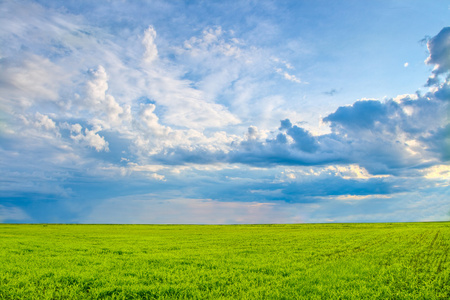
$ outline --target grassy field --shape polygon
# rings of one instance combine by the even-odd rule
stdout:
[[[450,222],[440,223],[360,224],[241,225],[232,226],[162,225],[22,225],[0,224],[0,299],[371,299],[450,299]]]

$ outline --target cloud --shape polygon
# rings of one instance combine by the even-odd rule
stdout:
[[[257,127],[253,126],[251,126],[248,128],[247,139],[250,140],[256,140],[258,139],[260,135],[258,131]]]
[[[448,72],[450,69],[450,27],[445,27],[435,36],[429,40],[427,44],[428,50],[430,54],[425,62],[428,64],[434,65],[433,74],[435,76]]]
[[[51,143],[66,147],[67,151],[79,151],[79,146],[88,146],[99,152],[109,152],[112,140],[121,139],[124,151],[128,151],[128,156],[137,155],[145,160],[148,156],[174,145],[186,147],[201,144],[208,148],[222,147],[224,143],[230,143],[230,138],[222,130],[205,135],[201,132],[207,128],[219,128],[240,122],[224,105],[214,103],[214,99],[207,99],[203,91],[193,86],[191,81],[182,79],[182,73],[165,61],[149,68],[148,64],[154,63],[158,56],[156,41],[156,32],[153,26],[147,26],[140,41],[139,33],[122,41],[96,28],[87,25],[81,17],[71,16],[33,4],[37,14],[31,14],[26,22],[21,18],[12,18],[11,22],[2,33],[4,40],[8,40],[8,48],[2,51],[4,68],[1,77],[2,98],[1,105],[7,115],[9,133],[21,130],[24,139],[27,135],[33,135],[37,140],[42,130],[59,132],[60,128],[72,132],[58,137],[54,136]],[[8,2],[6,6],[18,15],[27,13],[26,5]],[[144,54],[128,50],[135,48],[140,44],[144,46]],[[19,128],[24,125],[35,127],[41,131]],[[31,32],[40,38],[25,38]],[[152,103],[141,103],[140,99],[150,99]],[[142,58],[148,65],[141,66]],[[164,113],[158,116],[157,108]],[[10,47],[17,47],[15,53]],[[41,55],[33,54],[34,49]],[[17,138],[16,143],[23,143]]]
[[[73,128],[74,128],[76,134],[75,135],[71,135],[71,138],[76,141],[81,142],[87,146],[95,148],[97,152],[101,151],[105,151],[108,152],[109,150],[108,146],[109,146],[108,142],[101,136],[96,132],[101,131],[100,127],[93,128],[92,131],[85,127],[84,133],[84,135],[82,131],[79,131],[79,126],[75,126],[80,124],[76,124]]]
[[[166,159],[175,158],[178,163],[183,161],[183,155],[189,161],[208,163],[223,161],[230,163],[240,163],[259,166],[296,165],[359,164],[371,174],[396,174],[412,172],[416,169],[426,168],[435,164],[446,162],[445,149],[447,126],[447,116],[448,102],[442,100],[440,94],[446,86],[441,84],[435,90],[424,95],[406,95],[384,101],[374,100],[357,101],[352,105],[339,107],[336,111],[323,118],[330,126],[332,133],[314,136],[300,125],[295,125],[288,119],[282,121],[278,131],[272,132],[272,137],[262,139],[256,127],[248,127],[247,139],[234,143],[229,151],[212,152],[199,148],[189,150],[171,149]]]
[[[28,221],[31,219],[30,218],[21,208],[12,206],[14,207],[5,206],[0,204],[0,223],[7,222],[13,222]]]
[[[199,34],[185,41],[184,46],[177,49],[175,62],[186,67],[185,77],[194,81],[194,86],[201,90],[205,99],[213,99],[217,102],[224,105],[237,121],[228,125],[243,124],[243,128],[253,125],[258,126],[276,123],[280,117],[286,117],[286,113],[294,114],[289,110],[287,101],[280,95],[281,83],[285,83],[285,76],[279,76],[276,70],[280,68],[294,68],[287,62],[273,59],[273,53],[265,48],[261,48],[249,44],[247,40],[236,38],[234,32],[220,27],[208,27]],[[294,81],[299,79],[289,72],[287,77]]]
[[[184,42],[184,50],[188,52],[191,57],[195,57],[201,59],[200,55],[205,54],[212,56],[239,57],[242,51],[239,47],[240,41],[235,38],[228,38],[230,39],[223,38],[230,33],[224,31],[220,26],[213,28],[208,28],[202,31],[201,37],[193,37],[188,40]]]
[[[284,77],[284,78],[290,81],[298,83],[301,83],[301,80],[299,79],[294,75],[290,74],[286,72],[285,71],[283,75]]]
[[[340,107],[333,113],[324,118],[323,121],[330,122],[332,127],[343,127],[348,130],[355,130],[368,129],[373,128],[376,121],[381,122],[386,121],[382,119],[386,116],[386,106],[379,101],[373,100],[368,101],[356,101],[353,105],[349,106]]]
[[[194,162],[207,164],[216,162],[239,163],[261,166],[290,165],[326,165],[338,163],[358,164],[366,169],[371,174],[397,174],[411,171],[416,168],[423,168],[442,162],[446,153],[443,144],[446,140],[444,136],[447,105],[445,96],[449,89],[446,81],[426,94],[403,95],[382,101],[376,100],[359,100],[351,105],[339,107],[335,112],[331,113],[323,119],[331,128],[332,134],[313,135],[300,125],[293,125],[289,119],[283,120],[278,131],[272,131],[270,135],[261,135],[257,126],[250,126],[244,139],[234,141],[228,150],[219,149],[212,152],[202,146],[187,148],[180,148],[175,145],[165,150],[165,155],[155,155],[156,160],[178,164]]]
[[[436,165],[421,171],[425,173],[424,177],[430,179],[436,179],[446,181],[446,185],[450,185],[450,166],[448,165]]]
[[[49,59],[33,54],[23,54],[21,59],[6,57],[0,60],[2,70],[0,77],[1,104],[5,110],[23,111],[36,103],[48,102],[58,106],[58,93],[62,83],[66,83],[67,77],[62,68],[53,63]]]
[[[226,106],[216,103],[214,99],[215,95],[209,95],[208,93],[192,84],[189,79],[180,78],[180,70],[175,70],[170,66],[161,65],[145,70],[146,79],[150,88],[146,91],[152,100],[165,109],[165,114],[160,118],[164,123],[178,127],[182,127],[189,128],[201,131],[206,128],[214,127],[216,128],[236,124],[240,122],[238,118],[230,112]],[[227,43],[221,38],[222,32],[221,28],[204,30],[200,38],[194,37],[184,43],[184,48],[177,48],[176,53],[179,58],[181,67],[188,63],[192,74],[199,72],[201,77],[206,77],[211,70],[206,68],[207,65],[220,67],[229,60],[239,56],[238,48]],[[144,38],[143,42],[148,44],[148,40],[147,35],[152,36],[156,34],[155,30],[151,27]],[[205,82],[210,79],[204,78]],[[200,65],[200,69],[195,65]]]
[[[336,111],[330,114],[323,119],[331,127],[332,133],[314,136],[299,125],[293,125],[289,119],[281,121],[280,131],[275,138],[264,141],[254,141],[259,145],[253,147],[253,154],[246,146],[245,151],[232,151],[234,161],[240,161],[246,163],[262,163],[266,161],[268,165],[272,164],[301,165],[315,164],[322,165],[345,162],[350,164],[355,163],[364,167],[372,174],[394,174],[398,172],[407,172],[411,168],[425,168],[430,165],[441,163],[449,159],[445,157],[448,141],[445,134],[448,130],[447,117],[448,103],[442,93],[448,91],[447,83],[438,86],[432,91],[424,95],[403,95],[393,99],[356,101],[353,105],[339,107]],[[252,160],[247,160],[247,155],[253,155]]]
[[[292,124],[290,120],[288,119],[283,120],[281,122],[281,127],[280,125],[279,130],[280,130],[287,129],[285,130],[292,128]]]
[[[416,222],[436,221],[449,219],[446,215],[450,208],[448,201],[448,193],[438,194],[431,190],[422,190],[415,193],[403,193],[389,197],[375,195],[368,197],[349,197],[355,199],[346,199],[340,196],[322,201],[318,207],[313,207],[309,213],[308,222],[326,222],[326,219],[333,219],[332,222],[409,222],[413,220]]]
[[[323,214],[332,213],[330,207],[336,208],[335,215],[342,220],[350,214],[355,215],[372,208],[375,212],[384,210],[376,205],[394,205],[388,201],[395,199],[406,199],[415,193],[409,188],[412,182],[420,191],[429,188],[427,181],[422,178],[413,180],[396,177],[371,176],[361,168],[356,166],[349,168],[340,165],[339,169],[332,168],[311,167],[292,167],[288,170],[279,167],[268,169],[260,169],[244,167],[237,169],[218,168],[213,172],[206,169],[186,168],[179,174],[168,175],[165,182],[159,185],[167,185],[162,196],[157,185],[151,187],[152,195],[137,195],[112,199],[103,203],[93,211],[90,216],[93,220],[98,217],[102,220],[119,218],[125,222],[145,223],[152,222],[169,222],[184,223],[184,218],[192,220],[196,223],[238,223],[237,218],[246,212],[246,208],[257,202],[271,204],[274,211],[268,210],[267,215],[271,213],[277,216],[277,211],[290,211],[292,215],[284,215],[285,222],[291,222],[295,216],[306,222],[313,220],[327,221]],[[275,181],[277,173],[282,177],[282,173],[298,175],[284,177],[285,180]],[[209,219],[215,216],[215,210],[222,211],[222,215],[213,221]],[[409,209],[413,211],[413,202],[417,202],[420,198],[414,198]],[[242,220],[242,222],[252,222],[250,217]],[[205,214],[203,207],[208,207],[210,212]],[[112,215],[100,213],[111,210]],[[196,206],[197,201],[207,202]],[[252,217],[257,218],[257,211]],[[191,188],[181,189],[187,185]],[[183,217],[178,215],[184,211]],[[234,206],[237,210],[229,209]],[[180,198],[183,202],[176,202]],[[197,198],[202,195],[206,198]]]
[[[294,142],[295,147],[296,147],[302,151],[306,152],[311,153],[315,152],[318,148],[318,145],[316,139],[306,130],[302,128],[295,125],[294,126],[288,129],[287,130],[287,134],[293,139],[295,143]]]
[[[129,112],[118,103],[112,95],[107,94],[108,86],[108,76],[104,67],[99,64],[98,68],[89,70],[90,79],[86,84],[86,92],[83,106],[79,108],[86,111],[91,118],[90,123],[104,127],[107,129],[113,128],[115,129],[120,127],[124,121],[128,121],[130,119]]]
[[[239,123],[239,120],[232,114],[224,106],[205,99],[203,91],[191,87],[190,82],[169,77],[159,74],[150,74],[149,79],[150,84],[153,88],[148,91],[150,96],[155,101],[157,105],[164,107],[166,111],[162,119],[167,124],[179,127],[190,128],[198,130],[202,130],[206,128],[219,128],[225,126]]]
[[[141,104],[139,112],[138,117],[134,119],[134,128],[138,129],[140,132],[148,134],[153,138],[159,137],[163,138],[173,131],[169,128],[160,124],[158,116],[154,113],[156,108],[155,104]]]
[[[49,130],[57,128],[55,122],[46,115],[43,115],[39,113],[36,113],[36,119],[35,126],[44,128],[45,130]]]
[[[156,60],[158,56],[158,52],[156,44],[155,45],[156,32],[153,27],[154,26],[149,26],[147,30],[145,31],[143,40],[142,41],[143,46],[144,44],[145,51],[143,57],[144,62],[148,64],[149,64]]]
[[[336,89],[332,89],[323,93],[326,95],[333,96],[338,92]]]
[[[129,211],[128,221],[136,212],[142,222],[172,220],[181,216],[159,217],[152,209],[160,213],[174,209],[206,222],[214,222],[214,217],[221,222],[264,222],[268,220],[297,220],[285,203],[296,203],[311,214],[321,201],[351,201],[363,204],[403,193],[411,184],[417,189],[444,186],[450,150],[448,112],[450,85],[448,78],[441,78],[449,69],[447,27],[428,41],[429,57],[426,63],[436,66],[428,83],[430,91],[376,100],[346,100],[351,105],[341,106],[325,116],[326,133],[319,133],[305,117],[308,104],[298,95],[324,89],[299,90],[302,75],[293,68],[303,61],[291,56],[293,63],[287,62],[288,51],[265,44],[263,35],[243,34],[235,24],[211,27],[207,21],[195,22],[190,19],[191,6],[184,15],[178,10],[183,4],[151,3],[153,10],[125,4],[79,6],[69,2],[60,4],[5,1],[1,5],[5,17],[0,19],[0,38],[2,42],[0,65],[0,115],[1,199],[3,214],[22,218],[10,199],[60,200],[58,208],[69,210],[79,204],[77,215],[99,205],[96,199],[109,199],[112,213],[119,221],[121,209]],[[134,194],[142,195],[142,202],[132,202],[142,209],[127,208],[126,203]],[[102,205],[93,210],[91,221],[100,216]],[[181,18],[167,23],[168,12]],[[291,50],[304,51],[298,42]],[[225,211],[229,217],[220,219],[220,211]],[[112,199],[119,193],[130,198]],[[325,216],[317,213],[317,219],[326,220]],[[270,30],[271,22],[260,28]],[[314,69],[304,64],[305,71]],[[174,26],[184,23],[194,26]]]
[[[286,207],[281,202],[230,202],[216,201],[209,199],[192,199],[186,198],[168,199],[163,201],[157,200],[156,195],[149,194],[147,195],[139,195],[131,197],[121,197],[109,199],[98,205],[91,211],[89,215],[82,219],[82,223],[110,223],[155,224],[250,224],[273,223],[296,223],[302,221],[301,217],[296,214],[296,212]]]
[[[275,69],[277,73],[282,75],[286,80],[297,83],[302,83],[302,81],[294,75],[287,73],[289,72],[284,71],[280,68],[277,68]]]

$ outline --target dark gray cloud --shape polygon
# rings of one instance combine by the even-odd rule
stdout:
[[[312,153],[316,151],[318,149],[318,145],[316,139],[306,130],[302,128],[297,126],[292,126],[294,127],[287,129],[287,134],[292,137],[295,142],[295,147],[304,152]]]
[[[284,119],[286,120],[281,120],[281,127],[280,125],[279,130],[288,129],[290,129],[292,126],[292,124],[290,120],[288,119]]]
[[[427,44],[428,48],[430,54],[426,62],[429,64],[435,65],[435,69],[433,71],[434,74],[437,75],[450,71],[450,27],[445,27],[434,37],[429,40]]]
[[[333,113],[324,118],[322,121],[329,122],[332,128],[340,127],[345,128],[349,131],[374,128],[375,122],[384,122],[387,114],[387,107],[379,101],[373,100],[368,101],[357,101],[351,106],[340,107]]]
[[[438,75],[444,74],[450,71],[450,27],[445,27],[434,37],[428,40],[427,45],[430,54],[425,63],[435,66],[432,72],[433,73],[428,79],[426,86],[432,86],[440,83]]]
[[[338,91],[335,89],[331,89],[331,90],[324,92],[324,94],[330,96],[334,96]]]

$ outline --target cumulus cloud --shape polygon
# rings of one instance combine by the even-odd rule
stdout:
[[[107,129],[112,128],[116,129],[120,127],[124,121],[128,121],[130,117],[129,112],[118,103],[113,96],[107,93],[108,87],[108,77],[105,69],[101,64],[98,68],[89,70],[90,79],[86,84],[86,93],[84,101],[84,105],[79,107],[93,117],[91,122],[104,127]]]
[[[345,128],[349,130],[354,130],[358,131],[364,129],[369,129],[373,128],[376,122],[385,122],[386,112],[387,107],[379,101],[375,100],[371,100],[367,101],[356,101],[353,105],[349,106],[340,107],[333,113],[322,119],[326,122],[330,122],[332,127],[335,128],[339,126]]]
[[[109,145],[107,141],[105,141],[104,137],[100,136],[97,132],[102,130],[101,129],[100,127],[93,128],[92,131],[85,127],[84,134],[80,129],[80,128],[79,124],[75,124],[72,128],[73,128],[75,135],[71,135],[71,138],[76,141],[84,144],[90,147],[95,148],[97,152],[104,151],[108,152],[109,150]]]
[[[163,126],[159,123],[159,119],[154,112],[156,108],[154,104],[141,104],[140,107],[139,116],[135,122],[136,126],[143,132],[151,133],[152,137],[159,137],[164,136],[170,133],[172,131],[167,127]]]
[[[39,113],[36,113],[36,119],[35,126],[43,128],[47,130],[55,129],[56,127],[56,125],[54,121],[46,115],[43,115]]]
[[[253,126],[250,126],[248,129],[247,135],[247,139],[250,140],[254,140],[258,139],[260,135],[258,131],[257,127]]]
[[[318,149],[318,145],[316,139],[306,130],[302,128],[295,125],[287,129],[287,133],[294,141],[294,143],[295,147],[296,147],[302,151],[311,153],[316,151]]]
[[[155,45],[156,32],[153,27],[154,26],[149,26],[147,30],[145,31],[143,40],[142,41],[143,46],[144,44],[145,51],[143,57],[144,62],[149,64],[156,60],[158,56],[158,52],[156,44]]]

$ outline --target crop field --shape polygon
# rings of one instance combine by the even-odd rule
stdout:
[[[271,225],[55,225],[48,224],[24,225],[0,224],[0,299],[450,299],[450,222],[437,223],[319,224]]]

